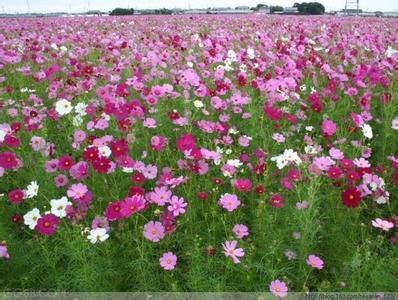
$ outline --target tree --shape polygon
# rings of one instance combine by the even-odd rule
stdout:
[[[270,11],[271,13],[279,11],[283,11],[284,10],[282,6],[270,6]]]
[[[295,7],[297,7],[298,11],[303,14],[318,15],[324,14],[325,10],[325,7],[320,3],[316,2],[312,2],[308,3],[305,2],[301,3],[295,3]]]
[[[121,8],[116,8],[112,10],[110,14],[112,16],[128,15],[132,15],[134,14],[134,10],[133,8],[129,9]]]

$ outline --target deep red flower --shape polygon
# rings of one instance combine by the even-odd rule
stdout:
[[[341,176],[342,172],[341,171],[338,167],[330,167],[327,173],[327,176],[332,179],[336,179]]]
[[[222,179],[218,178],[213,178],[212,182],[217,185],[223,185],[224,183]]]
[[[15,214],[11,217],[11,221],[16,224],[20,222],[22,218],[19,214]]]
[[[131,197],[135,195],[144,195],[145,191],[142,187],[138,186],[132,186],[134,187],[130,187],[128,192],[128,196]]]
[[[111,166],[110,161],[110,160],[105,157],[100,157],[92,161],[92,164],[95,171],[100,174],[107,173]]]
[[[97,147],[89,147],[85,149],[83,153],[83,159],[87,161],[93,161],[99,158],[99,151]]]
[[[346,207],[353,208],[354,208],[358,207],[361,200],[361,194],[355,189],[357,188],[349,188],[341,193],[341,199],[343,203]]]
[[[255,188],[255,192],[259,195],[264,193],[265,192],[265,188],[261,185],[260,185]]]
[[[145,178],[143,174],[139,172],[135,172],[131,177],[131,179],[132,183],[143,184],[145,182]]]
[[[208,193],[204,192],[199,192],[197,196],[199,198],[197,199],[204,200],[208,199],[209,196]]]
[[[111,142],[110,144],[110,148],[114,157],[119,158],[117,157],[122,157],[127,156],[128,152],[128,145],[126,140],[124,139],[119,139],[121,140],[116,140]]]

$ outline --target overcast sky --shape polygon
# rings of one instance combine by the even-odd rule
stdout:
[[[0,12],[14,13],[19,12],[27,12],[28,8],[28,1],[30,8],[30,12],[53,12],[57,11],[74,12],[88,11],[88,8],[108,11],[116,7],[140,9],[149,8],[182,8],[184,9],[191,8],[224,7],[247,6],[254,6],[258,3],[262,3],[270,5],[292,6],[296,2],[309,2],[317,0],[225,0],[0,0]],[[377,10],[386,11],[398,10],[398,0],[359,0],[361,9],[375,11]],[[344,8],[345,0],[318,0],[325,6],[327,10],[338,10]]]

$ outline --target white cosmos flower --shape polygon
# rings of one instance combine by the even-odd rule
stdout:
[[[61,52],[66,52],[68,50],[67,47],[63,46],[61,46],[60,49]]]
[[[203,102],[199,100],[195,100],[194,102],[194,106],[197,108],[203,108],[204,106]]]
[[[238,168],[242,166],[244,164],[238,159],[229,159],[228,161],[227,159],[227,164],[232,166],[236,168]]]
[[[101,156],[105,157],[109,157],[111,154],[112,153],[110,148],[107,146],[101,146],[103,147],[99,147],[98,149]]]
[[[254,59],[255,57],[254,49],[250,48],[247,49],[247,54],[249,59]]]
[[[66,216],[66,207],[70,205],[72,205],[72,203],[68,201],[68,198],[64,196],[65,197],[63,197],[59,199],[55,199],[50,201],[51,209],[51,213],[56,216],[60,218],[62,218]]]
[[[84,116],[87,115],[86,111],[87,105],[84,103],[81,102],[77,104],[74,108],[75,112],[80,116]]]
[[[39,187],[36,181],[32,181],[27,187],[25,191],[24,189],[25,197],[26,199],[30,199],[36,196],[37,196],[39,188]]]
[[[99,243],[97,242],[102,242],[109,238],[109,234],[107,234],[106,229],[102,228],[97,228],[91,230],[87,238],[89,239],[92,244]]]
[[[2,143],[3,142],[6,135],[6,132],[2,130],[0,130],[0,143]]]
[[[39,209],[35,208],[34,208],[23,216],[25,225],[29,226],[29,228],[33,230],[36,227],[38,219],[41,217]]]
[[[72,111],[73,107],[69,101],[65,99],[62,99],[56,102],[56,112],[61,116],[69,114]]]
[[[283,154],[271,158],[271,161],[275,161],[277,165],[278,169],[282,169],[287,165],[292,162],[296,164],[296,165],[300,165],[302,162],[302,161],[296,152],[291,149],[285,149]]]
[[[365,137],[369,139],[372,139],[373,135],[372,129],[370,125],[366,124],[363,124],[362,128],[362,132]]]
[[[313,126],[306,126],[305,129],[310,132],[312,132],[314,128]]]

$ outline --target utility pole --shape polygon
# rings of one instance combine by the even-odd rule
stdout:
[[[29,0],[26,0],[27,10],[28,15],[30,12],[30,7]]]

